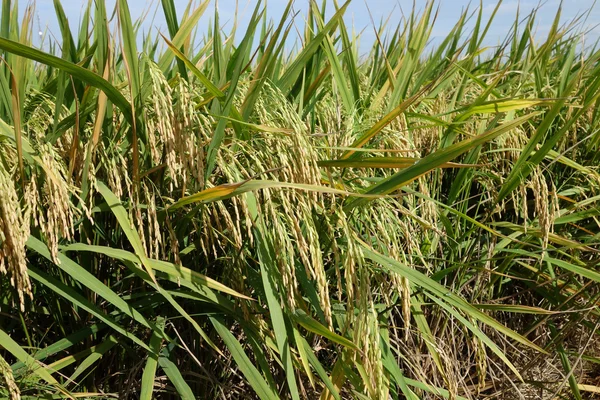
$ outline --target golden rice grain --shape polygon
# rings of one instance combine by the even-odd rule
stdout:
[[[1,161],[0,162],[0,273],[4,274],[8,276],[11,284],[16,290],[21,311],[24,311],[24,299],[26,295],[32,298],[31,285],[27,271],[27,262],[26,257],[25,244],[29,236],[29,221],[24,218],[15,188],[13,180]]]
[[[11,366],[7,363],[5,359],[0,355],[0,377],[2,377],[5,385],[5,387],[8,391],[8,395],[10,400],[19,400],[21,399],[19,387],[17,385],[14,379]]]

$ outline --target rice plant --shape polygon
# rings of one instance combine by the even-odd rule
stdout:
[[[72,31],[60,0],[53,1],[61,37],[43,34],[42,45],[32,43],[34,4],[19,13],[19,2],[2,1],[0,34],[0,396],[9,398],[362,399],[588,399],[598,395],[600,269],[600,51],[585,39],[585,16],[563,22],[559,9],[546,38],[535,36],[536,12],[519,16],[499,46],[483,46],[499,6],[485,19],[482,7],[467,8],[444,40],[431,44],[438,4],[431,2],[416,8],[402,20],[372,25],[376,38],[367,56],[360,55],[361,37],[342,19],[349,3],[311,1],[307,14],[297,14],[291,1],[282,15],[268,15],[265,3],[257,0],[245,31],[235,23],[227,30],[208,0],[192,1],[180,16],[172,0],[163,0],[154,8],[166,18],[167,31],[142,31],[142,20],[132,21],[127,0],[117,0],[113,10],[102,1],[87,1],[79,27]],[[213,12],[207,32],[197,26],[201,15]]]

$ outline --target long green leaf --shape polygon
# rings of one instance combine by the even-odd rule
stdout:
[[[153,334],[150,340],[149,347],[152,351],[148,353],[148,358],[142,375],[141,386],[140,400],[151,400],[154,393],[154,386],[156,370],[158,365],[158,360],[163,337],[159,336],[161,335]],[[156,328],[160,330],[164,329],[165,320],[163,317],[158,317],[155,323]]]
[[[393,259],[380,254],[374,251],[365,245],[363,245],[363,249],[365,256],[385,268],[399,274],[407,279],[413,284],[425,289],[433,296],[437,299],[443,299],[444,302],[463,311],[468,315],[504,334],[514,340],[520,343],[530,347],[540,352],[545,353],[543,349],[517,333],[503,325],[478,309],[461,298],[455,295],[449,290],[422,273],[403,264]]]
[[[15,341],[0,328],[0,342],[3,348],[24,364],[28,369],[30,371],[37,375],[49,384],[57,387],[58,388],[60,387],[55,378],[53,378],[49,371],[38,361],[32,357]]]
[[[212,323],[220,337],[222,338],[241,371],[244,375],[261,400],[274,400],[279,398],[276,393],[268,384],[247,356],[239,342],[225,325],[218,318],[210,317]]]
[[[4,38],[0,38],[0,49],[4,50],[10,53],[36,61],[59,69],[69,74],[78,79],[102,90],[107,96],[121,111],[130,124],[133,124],[133,117],[131,111],[131,105],[121,93],[119,90],[95,73],[65,60],[30,47]]]
[[[412,166],[401,171],[391,176],[372,186],[367,190],[366,194],[388,194],[397,189],[409,183],[430,171],[454,159],[460,155],[511,130],[523,124],[533,117],[537,113],[532,113],[506,122],[481,134],[469,139],[464,140],[448,147],[438,150],[421,159]],[[370,200],[364,198],[360,198],[354,200],[346,205],[344,209],[349,210],[360,205],[363,205]]]
[[[146,328],[151,328],[151,324],[147,320],[141,313],[134,309],[123,299],[89,272],[63,254],[59,253],[57,257],[59,262],[57,266],[73,278],[78,283],[88,288],[93,293],[97,294],[116,307],[122,312],[127,315]],[[25,245],[30,249],[41,255],[52,262],[52,256],[48,248],[44,243],[32,236],[31,235]]]

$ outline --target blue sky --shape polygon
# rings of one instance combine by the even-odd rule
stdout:
[[[366,51],[375,38],[372,27],[369,12],[376,23],[389,17],[391,26],[400,22],[403,14],[410,14],[414,0],[353,0],[346,13],[346,20],[349,26],[353,26],[357,32],[362,31],[362,51]],[[514,21],[518,9],[523,16],[541,4],[536,0],[505,0],[502,4],[487,37],[485,45],[497,45],[506,35]],[[600,4],[593,0],[564,0],[562,21],[566,22],[586,11],[591,10],[583,27],[591,31],[586,37],[586,42],[591,43],[600,37]],[[436,5],[440,8],[432,35],[432,40],[443,38],[454,25],[463,9],[471,3],[470,9],[475,9],[478,0],[437,0]],[[160,0],[149,1],[145,0],[129,0],[129,6],[134,20],[150,7],[152,11],[159,7],[153,24],[148,17],[143,24],[143,30],[167,32],[160,7]],[[43,30],[47,27],[56,37],[60,37],[52,0],[37,0],[35,25]],[[547,33],[559,7],[560,0],[542,0],[542,5],[538,14],[536,30],[536,37],[543,38]],[[84,0],[61,0],[72,28],[76,28],[81,17]],[[235,17],[236,0],[218,0],[219,15],[226,29]],[[246,26],[257,0],[238,0],[239,21],[241,26]],[[285,7],[287,0],[269,0],[267,4],[267,13],[271,18],[278,19]],[[305,0],[295,0],[294,7],[299,13],[296,24],[301,27],[309,1]],[[199,29],[204,32],[208,27],[216,2],[212,0],[199,24]],[[497,1],[483,0],[484,15],[490,15]],[[180,16],[190,0],[174,0]],[[105,0],[110,14],[116,0]],[[424,8],[425,1],[415,0],[417,10]],[[22,13],[27,2],[20,0],[19,5]],[[328,0],[330,10],[334,8],[332,0]]]

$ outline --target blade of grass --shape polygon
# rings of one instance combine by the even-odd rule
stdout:
[[[27,366],[27,369],[51,385],[62,391],[64,394],[69,393],[65,391],[51,374],[41,363],[32,357],[15,341],[0,328],[0,343],[2,343],[2,347],[22,363]]]
[[[501,324],[486,314],[478,310],[472,305],[454,294],[446,288],[420,272],[410,268],[395,260],[377,253],[363,243],[363,249],[365,256],[383,267],[399,274],[407,279],[412,283],[427,290],[429,298],[442,299],[446,303],[461,310],[470,316],[504,334],[514,340],[522,344],[532,348],[542,353],[546,353],[544,350],[527,339]],[[505,359],[505,355],[500,355]]]
[[[218,319],[214,317],[209,317],[212,323],[220,337],[222,338],[241,371],[247,379],[249,383],[261,400],[274,400],[279,398],[274,389],[270,387],[260,373],[247,356],[239,342],[225,325]]]
[[[186,382],[181,372],[175,363],[169,359],[170,351],[169,346],[165,346],[162,350],[158,359],[158,363],[176,389],[181,399],[188,400],[194,400],[196,398],[192,390]]]
[[[102,90],[107,96],[121,111],[129,123],[133,125],[133,117],[131,113],[131,105],[120,92],[120,91],[108,82],[93,72],[77,65],[38,50],[4,38],[0,38],[0,49],[10,53],[36,61],[59,69],[69,74],[78,79]]]
[[[154,384],[156,371],[158,363],[158,354],[160,354],[160,348],[162,344],[162,336],[155,334],[153,334],[150,340],[149,347],[152,351],[148,353],[148,358],[142,375],[141,386],[140,400],[151,400],[154,392]],[[164,317],[158,316],[155,325],[161,332],[164,329],[165,321]]]
[[[288,335],[288,327],[289,323],[281,307],[281,300],[275,291],[276,277],[280,274],[273,257],[273,246],[266,233],[266,229],[258,213],[256,200],[252,194],[248,194],[248,206],[252,218],[256,221],[255,228],[255,239],[257,243],[260,266],[260,272],[270,314],[272,325],[274,331],[278,349],[286,376],[290,393],[292,399],[299,400],[300,396],[296,382],[290,349],[291,345]]]
[[[498,126],[472,138],[464,140],[448,147],[438,150],[421,159],[414,165],[399,172],[371,187],[367,190],[366,194],[388,194],[397,189],[409,183],[428,172],[472,149],[490,140],[523,124],[533,117],[537,113],[532,113],[506,122]],[[360,198],[352,201],[345,206],[345,210],[350,210],[369,201],[367,198]],[[492,125],[499,119],[498,115]]]

